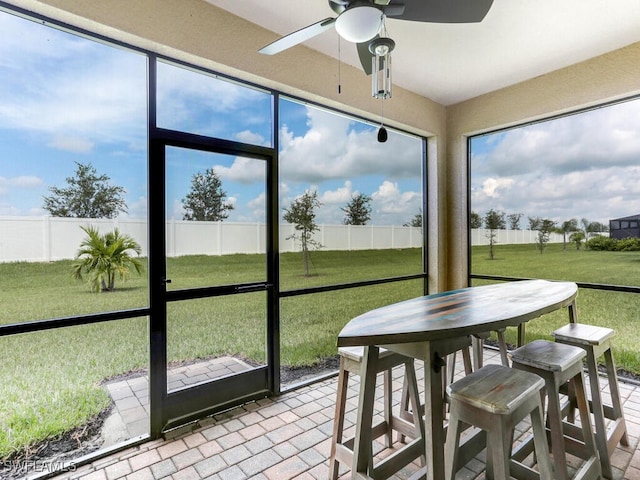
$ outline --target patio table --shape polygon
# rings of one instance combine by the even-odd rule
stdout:
[[[471,336],[520,325],[530,320],[563,307],[568,307],[570,322],[576,323],[575,299],[577,295],[577,285],[572,282],[554,282],[542,280],[528,280],[460,289],[420,297],[375,309],[354,318],[343,328],[338,337],[338,346],[365,346],[362,365],[359,404],[352,471],[355,478],[369,478],[367,470],[371,456],[371,416],[375,394],[375,367],[381,347],[424,361],[425,449],[426,465],[415,477],[431,480],[444,480],[444,445],[445,441],[443,384],[441,370],[445,365],[445,356],[471,344]]]

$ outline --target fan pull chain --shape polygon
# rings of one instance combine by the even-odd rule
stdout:
[[[341,44],[340,35],[337,35],[338,39],[338,94],[341,94]]]

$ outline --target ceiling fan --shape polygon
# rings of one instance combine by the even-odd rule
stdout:
[[[279,53],[298,44],[302,43],[334,27],[345,40],[356,43],[361,63],[366,73],[371,74],[372,68],[369,41],[378,36],[385,16],[401,20],[421,22],[444,23],[474,23],[482,21],[491,7],[493,0],[328,0],[329,6],[337,15],[337,17],[329,17],[284,36],[260,49],[260,53],[271,55]]]

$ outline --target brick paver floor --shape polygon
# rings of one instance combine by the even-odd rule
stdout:
[[[328,479],[328,461],[334,412],[337,378],[288,392],[276,398],[259,400],[203,420],[189,432],[173,438],[155,440],[118,452],[55,478],[59,480],[83,479],[88,480],[160,480],[196,480],[200,479],[219,480],[260,479],[276,480],[299,479]],[[629,447],[618,446],[612,457],[615,480],[640,480],[640,454],[637,450],[640,433],[640,387],[624,382],[620,384],[630,443]],[[484,454],[480,454],[460,471],[458,479],[484,479]],[[357,402],[358,383],[357,377],[350,384],[346,422],[352,435]],[[403,480],[407,478],[419,467],[412,463],[392,478]],[[402,385],[402,369],[394,371],[394,388],[397,395]],[[484,362],[499,363],[495,352],[488,350]],[[341,467],[341,478],[350,478],[349,470]],[[421,376],[420,361],[416,363]]]
[[[110,395],[113,401],[113,408],[104,429],[104,448],[123,441],[149,432],[149,405],[148,396],[149,388],[148,377],[145,373],[141,375],[123,379],[117,379],[106,383],[104,387]],[[221,357],[170,368],[167,373],[169,390],[175,390],[236,373],[242,371],[251,369],[251,366],[236,358],[230,357]]]

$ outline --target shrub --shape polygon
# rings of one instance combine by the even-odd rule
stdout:
[[[88,275],[91,287],[94,292],[106,292],[115,290],[115,279],[117,275],[123,280],[129,276],[131,265],[140,275],[143,267],[141,260],[131,255],[129,251],[135,252],[139,256],[141,249],[140,245],[129,235],[121,234],[117,228],[110,232],[101,235],[96,227],[89,226],[80,228],[88,235],[82,242],[72,269],[72,275],[81,281],[84,275]]]
[[[640,251],[640,238],[631,237],[618,240],[617,239],[601,236],[597,236],[590,239],[586,242],[588,249],[595,251],[624,251],[622,252]]]
[[[626,238],[617,241],[616,248],[617,251],[640,251],[640,238]]]
[[[594,251],[613,251],[617,250],[617,241],[616,239],[603,236],[595,236],[587,241],[586,244],[588,249]]]

